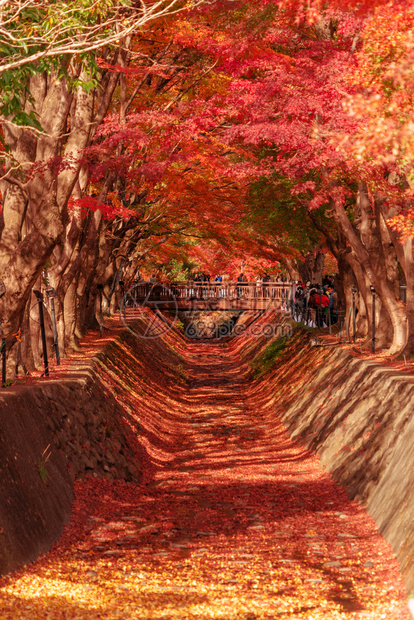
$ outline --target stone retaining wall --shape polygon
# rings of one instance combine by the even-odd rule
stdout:
[[[61,380],[43,379],[31,384],[22,383],[0,391],[0,574],[5,574],[33,560],[48,550],[61,535],[64,525],[69,521],[74,494],[73,487],[75,479],[86,475],[150,484],[154,471],[163,457],[163,448],[170,438],[161,433],[175,399],[178,405],[186,388],[184,360],[180,353],[185,347],[182,335],[172,330],[162,338],[152,339],[138,337],[149,328],[144,314],[134,327],[109,340],[101,352],[89,362],[85,361]],[[149,454],[147,446],[154,446],[154,454]]]
[[[275,368],[255,384],[258,395],[264,389],[271,394],[272,401],[269,415],[280,414],[289,435],[311,451],[319,454],[322,465],[346,488],[350,496],[363,504],[374,518],[381,533],[391,544],[399,560],[409,596],[414,594],[414,375],[379,363],[354,357],[345,346],[310,347],[310,334],[300,333],[294,337]]]
[[[4,574],[34,559],[50,548],[51,544],[59,538],[65,523],[69,521],[73,496],[73,484],[75,477],[89,474],[113,479],[138,480],[139,474],[135,465],[135,451],[122,424],[122,409],[107,386],[103,385],[98,374],[94,369],[96,362],[87,370],[82,371],[77,379],[43,382],[29,387],[19,386],[0,392],[0,574]]]

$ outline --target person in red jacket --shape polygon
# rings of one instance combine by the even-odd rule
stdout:
[[[322,287],[315,297],[315,303],[317,308],[316,317],[316,322],[318,327],[324,327],[324,321],[325,317],[326,309],[329,305],[329,297],[325,293]]]

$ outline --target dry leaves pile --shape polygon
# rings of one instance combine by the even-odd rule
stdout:
[[[190,345],[185,358],[193,378],[180,411],[170,411],[168,432],[171,436],[171,424],[177,418],[174,457],[139,486],[90,478],[78,482],[72,520],[56,547],[37,562],[0,581],[0,619],[99,619],[132,618],[143,620],[192,619],[243,620],[287,618],[312,620],[350,618],[407,620],[406,595],[394,554],[362,507],[348,497],[319,466],[318,459],[290,441],[280,423],[268,421],[258,405],[250,401],[232,349],[199,343]]]

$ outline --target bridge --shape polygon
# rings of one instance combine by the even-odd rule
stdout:
[[[243,282],[226,281],[221,283],[205,282],[175,282],[167,284],[152,283],[148,282],[139,283],[124,293],[122,305],[126,308],[131,307],[154,307],[160,310],[171,308],[182,310],[264,310],[270,307],[279,308],[285,307],[291,295],[291,288],[289,284],[282,282]]]

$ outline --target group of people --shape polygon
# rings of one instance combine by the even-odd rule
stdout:
[[[271,279],[270,275],[266,272],[261,276],[257,276],[255,281],[256,283],[256,287],[262,288],[264,298],[269,296],[268,286]],[[239,291],[239,287],[248,285],[248,280],[245,274],[241,272],[237,279],[237,288]]]
[[[193,282],[211,282],[211,276],[209,273],[199,272],[194,277]],[[266,283],[270,281],[271,279],[270,275],[266,272],[261,276],[256,277],[256,283],[262,283],[260,282]],[[241,272],[237,278],[237,283],[248,283],[247,277],[245,273]],[[217,274],[213,280],[215,283],[219,283],[223,282],[223,277],[221,274]]]
[[[292,305],[292,314],[300,320],[302,320],[308,325],[322,328],[329,325],[333,325],[338,322],[338,296],[334,286],[334,282],[332,276],[327,276],[324,280],[322,285],[307,282],[304,286],[302,282],[297,282],[294,297],[291,301]]]
[[[200,283],[207,282],[207,283],[211,281],[211,275],[208,273],[203,272],[199,272],[194,276],[194,280],[192,280],[196,283]]]
[[[270,275],[265,271],[262,276],[258,276],[255,281],[257,287],[258,286],[263,287],[263,296],[268,296],[268,284],[271,280]],[[249,280],[244,272],[241,271],[236,281],[236,293],[237,297],[242,296],[243,287],[248,286]],[[196,286],[211,282],[211,277],[209,273],[199,272],[194,277],[193,282]],[[223,283],[225,278],[219,273],[213,278],[213,284],[218,285]],[[199,296],[202,296],[202,290],[199,291]]]

